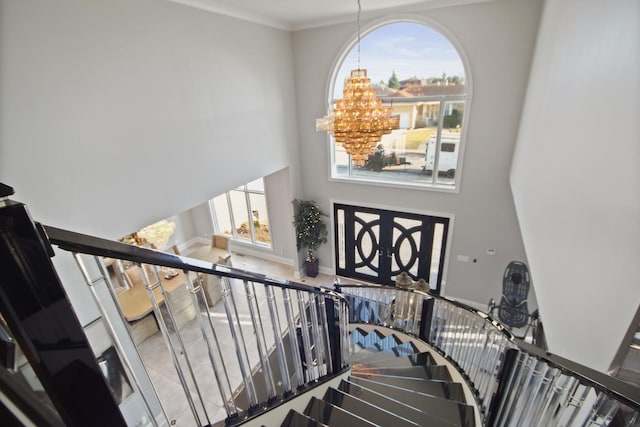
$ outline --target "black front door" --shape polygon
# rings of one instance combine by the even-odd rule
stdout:
[[[336,271],[338,275],[386,285],[394,285],[396,276],[404,270],[415,280],[424,279],[429,283],[432,290],[439,294],[444,263],[446,239],[450,219],[446,218],[339,204],[334,204]]]

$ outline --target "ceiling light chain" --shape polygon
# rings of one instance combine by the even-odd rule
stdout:
[[[347,78],[343,89],[343,98],[336,101],[335,106],[325,117],[316,120],[316,130],[323,130],[333,135],[336,142],[340,143],[351,157],[353,164],[357,166],[363,166],[369,154],[381,139],[383,135],[399,128],[400,116],[392,114],[392,108],[382,106],[382,101],[378,98],[365,69],[360,69],[360,43],[361,39],[360,20],[361,4],[358,0],[358,13],[357,17],[358,33],[357,47],[358,59],[358,68],[351,71],[350,77]]]

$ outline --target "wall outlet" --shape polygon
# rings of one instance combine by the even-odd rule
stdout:
[[[491,256],[495,255],[496,251],[495,253],[495,250],[491,249],[487,249],[486,251],[487,255],[491,255]]]

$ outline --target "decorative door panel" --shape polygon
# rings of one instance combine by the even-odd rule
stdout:
[[[435,292],[439,292],[441,281],[441,273],[444,263],[445,248],[448,225],[448,219],[444,218],[377,209],[335,204],[334,208],[337,275],[393,286],[398,273],[405,271],[415,280],[424,278]]]

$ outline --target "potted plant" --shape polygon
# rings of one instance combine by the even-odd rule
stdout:
[[[310,277],[316,277],[318,273],[318,261],[313,252],[323,243],[327,242],[327,227],[322,217],[327,215],[322,212],[316,205],[314,201],[299,200],[296,199],[292,201],[294,208],[294,219],[293,223],[296,233],[296,242],[298,250],[307,248],[307,256],[305,260],[306,275]]]

